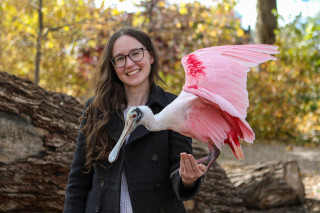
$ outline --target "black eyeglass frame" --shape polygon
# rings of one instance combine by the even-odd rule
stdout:
[[[130,50],[130,53],[126,55],[119,55],[112,58],[110,60],[112,64],[115,68],[121,68],[125,66],[126,66],[127,58],[128,57],[134,62],[138,62],[142,60],[144,57],[144,52],[143,50],[147,50],[147,48],[141,47],[142,48],[137,48],[132,50],[131,52]],[[142,53],[143,55],[141,59],[139,60],[133,60],[130,56],[130,55],[133,51],[137,51],[135,50],[142,50]],[[125,58],[125,62],[123,66],[116,66],[114,62],[114,59],[120,56],[121,56]]]

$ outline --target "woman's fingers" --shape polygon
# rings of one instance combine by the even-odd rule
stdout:
[[[190,153],[188,156],[188,157],[191,165],[193,169],[193,172],[197,178],[202,176],[204,173],[206,169],[206,168],[207,167],[202,164],[198,164],[195,159]]]
[[[189,176],[191,179],[193,175],[194,176],[195,171],[196,173],[196,168],[197,166],[192,164],[194,163],[191,160],[190,162],[190,157],[189,155],[191,154],[184,154],[182,160],[183,160],[183,164],[185,169],[185,174]]]
[[[202,164],[198,164],[194,158],[191,154],[181,153],[180,158],[181,156],[180,165],[180,174],[183,179],[188,180],[195,180],[202,176],[204,173],[207,167]]]
[[[203,175],[206,171],[207,167],[206,166],[202,164],[198,164],[198,168],[201,170],[202,174]]]
[[[180,166],[179,173],[184,175],[186,172],[185,159],[187,155],[186,153],[181,153],[180,156]]]
[[[206,168],[207,167],[202,164],[198,164],[194,158],[191,154],[183,153],[181,153],[180,156],[180,167],[179,172],[182,179],[182,181],[185,187],[193,187],[197,179],[204,175]]]
[[[197,176],[202,175],[202,172],[199,167],[198,164],[194,158],[190,153],[188,156],[188,158],[190,163],[193,171]]]

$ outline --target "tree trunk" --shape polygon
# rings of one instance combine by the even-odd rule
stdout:
[[[276,207],[278,206],[297,205],[304,203],[304,187],[303,185],[299,167],[296,161],[288,161],[286,162],[271,162],[239,168],[236,170],[231,170],[227,172],[228,176],[237,189],[247,208],[257,208],[262,209]]]
[[[79,123],[78,119],[82,112],[83,107],[75,98],[59,93],[49,92],[27,80],[21,79],[0,71],[0,202],[0,212],[47,212],[61,212],[63,208],[65,188],[77,136]],[[209,173],[200,193],[193,199],[185,203],[190,212],[203,212],[207,211],[214,212],[244,212],[242,201],[224,171],[218,164],[214,164]],[[207,148],[203,148],[203,144],[195,141],[194,146],[195,157],[200,158],[207,154]]]
[[[38,0],[38,14],[39,30],[37,38],[36,53],[35,68],[34,79],[34,83],[37,84],[38,84],[39,80],[40,70],[41,52],[41,45],[43,29],[43,25],[42,8],[42,0]]]
[[[274,31],[277,27],[277,17],[273,14],[272,10],[276,10],[277,8],[276,4],[276,0],[258,0],[257,3],[257,17],[256,30],[256,34],[255,39],[257,43],[272,44],[275,42],[275,35]]]
[[[65,188],[70,165],[72,159],[79,124],[78,119],[82,112],[82,106],[75,98],[59,93],[50,92],[45,90],[29,81],[15,77],[6,73],[0,72],[0,187],[0,212],[61,212],[63,207]]]

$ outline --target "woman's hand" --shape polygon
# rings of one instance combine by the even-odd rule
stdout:
[[[197,164],[196,160],[194,158],[191,154],[184,153],[180,153],[180,167],[179,171],[184,187],[188,188],[192,188],[194,185],[197,179],[204,175],[206,168],[207,167],[202,164]]]

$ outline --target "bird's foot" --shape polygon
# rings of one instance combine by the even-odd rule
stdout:
[[[206,178],[209,168],[212,166],[213,162],[217,159],[220,154],[220,151],[215,145],[214,148],[207,156],[197,160],[197,163],[201,163],[205,161],[208,161],[209,159],[209,162],[203,176],[203,183],[205,183]]]

